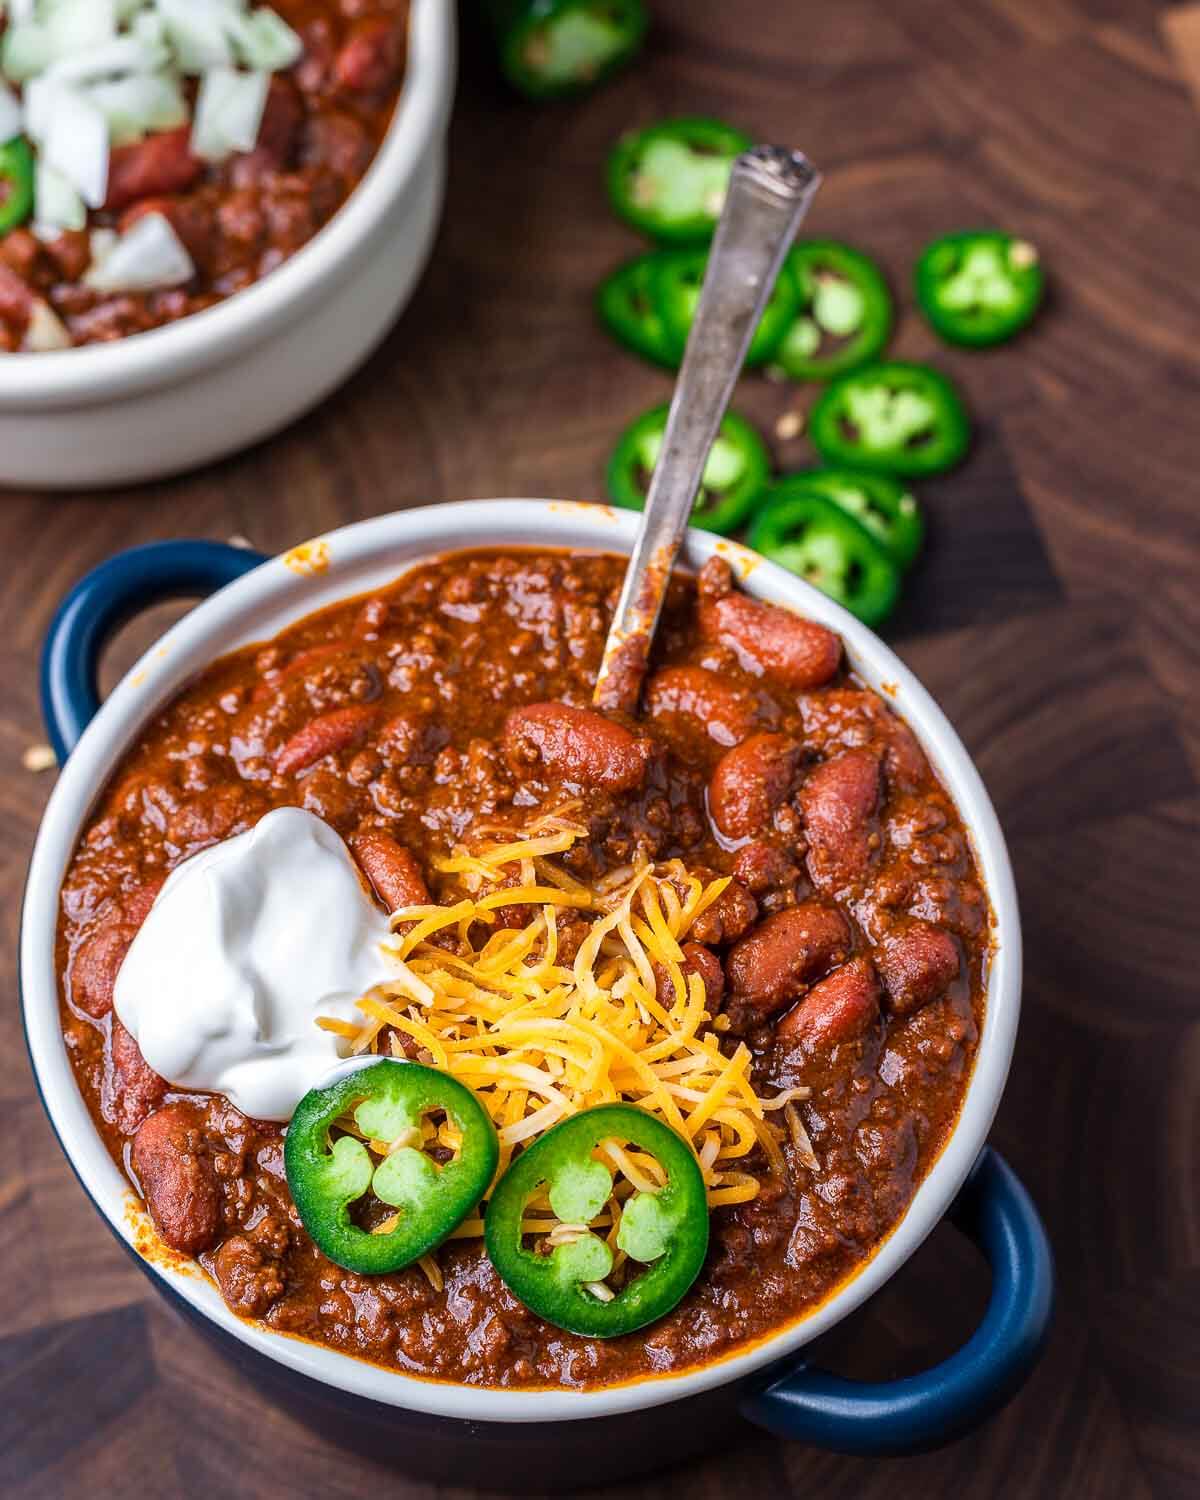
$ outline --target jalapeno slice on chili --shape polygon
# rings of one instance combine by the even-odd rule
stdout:
[[[741,527],[770,475],[770,456],[762,439],[751,425],[735,413],[727,411],[706,462],[700,489],[691,514],[691,524],[725,535]],[[608,492],[613,503],[626,508],[642,510],[661,449],[669,408],[665,403],[644,413],[625,428],[608,462],[606,474]]]
[[[769,560],[778,563],[820,589],[872,628],[887,619],[899,596],[900,570],[871,534],[847,513],[819,493],[796,490],[779,495],[760,511],[748,535],[749,544]]]
[[[1027,241],[993,229],[948,234],[926,246],[915,268],[915,286],[918,304],[935,331],[952,344],[980,347],[1000,343],[1012,337],[1033,319],[1044,293],[1044,273],[1035,247]]]
[[[767,492],[768,502],[792,493],[813,493],[821,495],[849,515],[868,531],[902,570],[911,566],[922,548],[926,523],[919,502],[906,485],[888,474],[828,468],[817,468],[788,475],[774,483]]]
[[[528,97],[539,100],[564,96],[590,88],[632,58],[640,48],[649,22],[644,0],[487,0],[502,69],[511,84]]]
[[[826,463],[911,477],[948,471],[963,458],[969,445],[969,420],[962,402],[950,380],[929,366],[893,361],[851,372],[832,383],[821,396],[810,414],[809,435]]]
[[[674,350],[676,364],[681,360],[698,303],[706,272],[708,251],[706,247],[657,252],[652,258],[650,286],[651,295],[661,314],[668,339]],[[745,362],[748,367],[761,365],[771,357],[794,317],[799,304],[799,292],[790,263],[786,259],[779,272],[769,300],[752,338]]]
[[[660,241],[675,243],[703,242],[710,239],[721,212],[733,161],[753,143],[744,133],[713,119],[697,117],[669,120],[623,135],[610,155],[606,169],[607,186],[614,211],[632,227]]]
[[[885,346],[893,324],[893,301],[885,279],[874,261],[848,245],[828,240],[799,241],[788,255],[800,296],[800,308],[772,357],[772,365],[794,380],[827,380],[873,360]]]
[[[402,1269],[435,1247],[475,1208],[487,1190],[498,1163],[498,1141],[492,1122],[472,1092],[448,1074],[419,1064],[382,1059],[324,1088],[309,1091],[298,1104],[285,1136],[285,1167],[290,1192],[304,1226],[317,1247],[335,1264],[363,1274],[379,1274]],[[431,1116],[444,1118],[435,1140],[440,1147],[452,1142],[454,1157],[441,1165],[423,1149]],[[350,1214],[359,1203],[362,1209],[381,1205],[394,1209],[371,1228],[359,1227]]]
[[[32,212],[34,197],[34,161],[31,147],[25,137],[17,136],[0,147],[0,236],[24,224]]]
[[[528,1309],[558,1327],[586,1337],[607,1338],[627,1334],[662,1317],[680,1301],[700,1272],[707,1250],[709,1223],[704,1181],[690,1146],[671,1128],[638,1107],[610,1103],[586,1110],[556,1125],[520,1153],[493,1191],[485,1215],[485,1244],[493,1266],[508,1287]],[[640,1187],[620,1200],[620,1221],[612,1245],[607,1238],[610,1224],[596,1225],[614,1198],[613,1158],[604,1153],[606,1142],[634,1150],[647,1177],[663,1179],[656,1192]],[[558,1222],[553,1231],[526,1248],[528,1217]],[[627,1257],[615,1278],[613,1245]]]
[[[603,282],[597,294],[596,305],[601,322],[618,341],[633,352],[668,368],[676,368],[679,362],[674,343],[668,336],[664,320],[652,294],[651,285],[655,254],[645,254],[622,266]]]

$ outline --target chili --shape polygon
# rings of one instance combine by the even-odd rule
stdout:
[[[551,1128],[518,1156],[493,1191],[485,1216],[485,1240],[489,1257],[504,1282],[529,1309],[556,1326],[581,1335],[604,1338],[628,1334],[660,1318],[680,1301],[700,1272],[707,1251],[709,1224],[704,1181],[691,1149],[674,1131],[646,1112],[628,1105],[610,1104],[588,1109]],[[625,1278],[615,1296],[605,1282],[614,1269],[613,1248],[593,1230],[581,1227],[575,1236],[546,1249],[526,1249],[523,1222],[530,1204],[545,1194],[552,1216],[569,1226],[592,1226],[614,1194],[613,1171],[594,1154],[609,1140],[636,1147],[662,1169],[666,1183],[656,1192],[638,1190],[622,1201],[614,1246],[645,1270]]]
[[[691,524],[725,535],[737,530],[744,522],[767,481],[770,470],[770,456],[759,434],[744,418],[727,411],[708,457],[699,492],[691,513]],[[644,507],[651,477],[659,458],[669,409],[665,403],[642,414],[624,430],[609,460],[606,472],[608,494],[615,504],[638,511]]]
[[[624,135],[610,154],[605,171],[610,200],[618,216],[655,240],[674,243],[702,242],[710,239],[721,210],[734,159],[752,145],[750,138],[740,131],[712,118],[697,117],[668,120]]]
[[[309,1236],[332,1262],[355,1272],[377,1274],[400,1270],[439,1244],[477,1205],[490,1184],[499,1157],[495,1127],[473,1094],[452,1076],[422,1065],[383,1059],[327,1087],[311,1090],[298,1104],[285,1137],[285,1163],[290,1192]],[[440,1166],[419,1146],[422,1121],[433,1112],[442,1113],[459,1137],[453,1158]],[[350,1211],[369,1195],[398,1211],[369,1231],[353,1223]],[[355,1133],[331,1134],[343,1120],[387,1152],[378,1163]]]
[[[918,304],[934,330],[950,343],[980,347],[1006,342],[1034,318],[1043,298],[1045,279],[1038,252],[1030,242],[997,230],[959,232],[939,238],[925,248],[916,266],[915,283]]]
[[[969,420],[959,395],[947,377],[927,366],[896,361],[864,368],[841,377],[825,391],[811,412],[809,430],[811,440],[828,464],[912,476],[935,474],[952,468],[965,456],[970,440]]]
[[[644,0],[488,0],[488,9],[497,42],[501,67],[509,82],[521,93],[534,100],[552,99],[590,88],[630,60],[640,50],[649,22]]]
[[[788,256],[800,296],[800,308],[772,357],[773,365],[794,380],[827,380],[874,360],[886,345],[893,323],[893,303],[886,281],[876,263],[853,247],[831,240],[810,240],[796,244]]]
[[[835,633],[738,588],[722,555],[670,580],[636,724],[587,710],[627,559],[599,552],[517,547],[449,553],[318,611],[209,665],[148,721],[98,796],[62,880],[56,959],[66,1055],[114,1170],[129,1174],[173,1257],[193,1256],[233,1312],[274,1330],[423,1378],[525,1390],[597,1387],[679,1373],[729,1357],[822,1306],[895,1227],[953,1133],[985,1020],[991,928],[987,896],[963,821],[907,724],[854,674]],[[542,965],[546,995],[614,911],[574,905],[576,889],[608,896],[651,867],[630,908],[629,941],[646,946],[644,973],[610,1008],[693,1020],[693,1044],[727,1067],[728,1095],[693,1099],[688,1076],[651,1057],[608,1055],[601,1070],[666,1120],[704,1118],[696,1148],[724,1142],[709,1182],[711,1225],[706,1263],[682,1301],[645,1332],[595,1339],[558,1329],[521,1304],[499,1277],[483,1242],[487,1215],[470,1214],[430,1255],[400,1271],[362,1274],[330,1263],[298,1216],[286,1174],[282,1123],[248,1117],[225,1096],[179,1089],[155,1072],[113,1008],[117,973],[168,872],[282,807],[303,806],[338,831],[384,910],[428,903],[443,915],[481,878],[492,918],[469,932],[470,951],[511,955],[544,932],[515,964]],[[550,1026],[514,1034],[531,1042],[522,1124],[541,1109],[552,1118],[591,1046]],[[477,858],[509,840],[539,839],[534,883],[554,883],[564,899],[550,925],[543,904],[503,905],[515,864],[487,879]],[[431,1061],[419,1038],[424,1013],[396,997],[361,1016],[382,1054]],[[456,1075],[484,1099],[493,1058],[486,1031],[450,1036],[438,1027]],[[456,923],[423,938],[407,959],[415,975],[464,963]],[[733,1140],[719,1117],[727,1104],[753,1110],[751,1094],[763,1103],[762,1133]],[[355,1228],[379,1228],[397,1210],[366,1192],[348,1207]],[[276,762],[286,745],[310,750],[282,773]],[[353,736],[326,732],[362,710]],[[658,920],[680,935],[675,960]],[[141,1220],[138,1240],[161,1253]]]
[[[817,492],[793,488],[776,495],[758,514],[748,536],[749,545],[766,557],[813,584],[872,628],[884,621],[893,610],[899,595],[900,570],[868,530],[841,508]]]
[[[890,475],[879,472],[816,468],[786,476],[771,487],[768,497],[773,498],[796,491],[819,494],[843,510],[871,533],[900,569],[907,569],[919,554],[924,540],[925,520],[919,503],[906,485]]]

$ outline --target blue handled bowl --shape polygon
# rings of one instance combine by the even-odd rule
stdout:
[[[748,1421],[783,1437],[859,1454],[906,1453],[948,1441],[989,1416],[1016,1390],[1035,1362],[1051,1316],[1053,1261],[1036,1209],[1006,1163],[985,1144],[1010,1063],[1020,1005],[1021,955],[1019,915],[1006,847],[985,788],[957,736],[929,694],[881,641],[827,597],[753,553],[703,532],[689,532],[682,561],[696,568],[718,550],[730,560],[748,592],[790,606],[838,631],[859,677],[886,694],[916,733],[963,816],[996,914],[995,946],[978,1057],[957,1126],[903,1218],[862,1268],[810,1315],[733,1354],[691,1370],[589,1391],[506,1391],[435,1382],[374,1366],[236,1318],[204,1275],[138,1250],[147,1239],[132,1192],[96,1134],[72,1074],[60,1030],[54,950],[59,885],[92,804],[149,716],[218,655],[273,634],[315,609],[387,583],[417,560],[462,547],[529,545],[629,552],[639,518],[600,506],[527,500],[469,502],[395,514],[360,523],[275,559],[209,542],[168,542],[123,553],[91,572],[65,598],[46,640],[42,681],[47,726],[63,766],[35,846],[24,905],[20,957],[23,1013],[32,1063],[48,1116],[81,1183],[108,1224],[165,1294],[267,1385],[339,1438],[442,1481],[528,1487],[530,1478],[575,1489],[670,1461],[727,1437],[731,1427]],[[875,1385],[845,1381],[806,1362],[803,1348],[878,1290],[945,1215],[976,1244],[992,1269],[991,1301],[977,1330],[956,1354],[921,1375]],[[104,642],[125,619],[156,601],[204,595],[100,704],[95,669]]]

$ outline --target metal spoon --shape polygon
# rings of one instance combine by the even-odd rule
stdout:
[[[670,576],[712,446],[744,362],[745,355],[785,255],[822,178],[803,154],[779,147],[757,146],[736,159],[710,254],[705,278],[672,400],[661,452],[651,481],[641,527],[605,647],[593,700],[602,711],[635,714],[653,636]]]

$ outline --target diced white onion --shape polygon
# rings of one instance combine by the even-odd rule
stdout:
[[[234,38],[240,60],[250,68],[269,72],[290,68],[302,55],[304,49],[302,39],[277,13],[261,6],[248,16],[241,19],[234,33]]]
[[[149,291],[184,284],[195,275],[195,267],[185,247],[168,220],[160,213],[149,213],[141,217],[126,231],[99,265],[93,265],[83,278],[86,284],[101,292]]]
[[[265,107],[270,81],[268,73],[244,73],[228,68],[221,67],[208,70],[204,75],[196,103],[191,145],[194,155],[217,163],[237,151],[250,151],[256,145]]]
[[[200,73],[210,68],[232,63],[233,59],[223,13],[223,7],[204,4],[202,0],[157,0],[158,11],[180,68],[184,73]]]
[[[54,107],[41,144],[41,153],[48,164],[58,169],[72,183],[89,206],[101,208],[107,196],[109,165],[109,140],[108,125],[103,113],[83,95],[70,88],[56,88]]]
[[[135,74],[94,84],[87,90],[87,97],[105,115],[112,143],[116,145],[137,141],[150,132],[176,128],[188,121],[188,107],[178,80],[173,74],[163,73]]]
[[[38,76],[55,58],[54,44],[46,28],[35,22],[10,25],[5,31],[0,56],[0,66],[7,77],[14,82],[23,83]]]
[[[6,143],[21,133],[23,126],[23,112],[20,100],[11,88],[0,79],[0,144]]]
[[[43,23],[49,35],[55,58],[104,46],[116,36],[116,16],[113,0],[56,0],[51,7],[42,6]]]
[[[123,36],[84,50],[59,57],[47,67],[44,73],[45,78],[70,83],[88,82],[126,74],[150,73],[166,66],[171,58],[165,44],[150,45],[132,36]]]
[[[39,297],[34,301],[21,347],[24,352],[48,352],[72,347],[72,340],[67,328],[46,300]]]
[[[86,205],[70,181],[40,157],[35,167],[34,232],[41,237],[53,238],[65,230],[79,230],[85,228],[87,215]]]
[[[119,242],[120,236],[116,230],[102,227],[92,228],[89,234],[90,262],[93,267],[100,265],[108,257]]]

